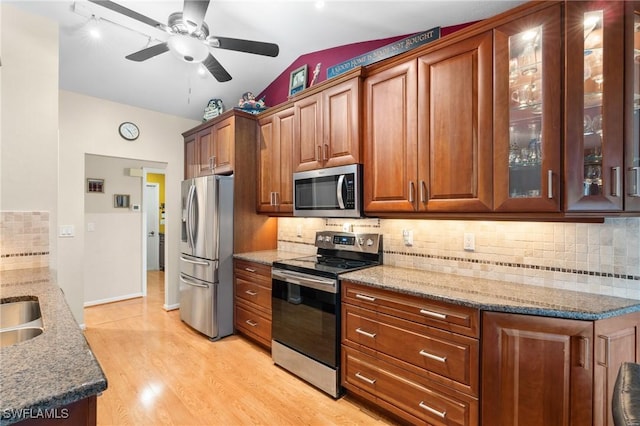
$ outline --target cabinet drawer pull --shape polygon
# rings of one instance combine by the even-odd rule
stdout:
[[[409,193],[409,202],[412,203],[414,202],[414,182],[410,180],[408,189]]]
[[[604,362],[599,359],[597,360],[598,364],[604,367],[609,368],[610,353],[611,339],[609,336],[599,335],[598,334],[598,338],[604,343],[605,347],[604,358]]]
[[[355,295],[356,298],[371,302],[373,302],[377,299],[374,297],[373,297],[361,294],[360,295],[359,293]]]
[[[628,193],[629,196],[636,197],[640,197],[640,167],[632,167],[628,169],[631,172],[635,175],[635,178],[631,177],[631,183],[630,187],[635,189]]]
[[[364,376],[359,372],[358,371],[355,375],[357,378],[370,384],[375,384],[376,380],[377,379],[371,379],[365,376]]]
[[[444,419],[446,416],[446,411],[439,411],[425,404],[424,405],[424,401],[419,402],[419,406],[427,411]]]
[[[548,179],[547,185],[548,183],[548,189],[547,187],[548,193],[548,198],[551,199],[553,198],[553,172],[552,170],[548,170],[548,175],[547,179]]]
[[[254,273],[256,272],[256,270],[248,267],[245,267],[245,270],[249,272]]]
[[[432,354],[423,350],[420,350],[419,354],[430,359],[445,363],[447,358],[445,357],[441,357],[434,354]]]
[[[612,167],[611,172],[612,170],[612,189],[611,187],[612,192],[611,195],[617,197],[621,196],[621,167],[617,166],[618,167]]]
[[[328,144],[324,144],[324,154],[323,161],[327,161],[329,156],[329,149]]]
[[[319,145],[317,147],[317,154],[316,161],[321,161],[322,155],[321,153],[322,147],[323,146]]]
[[[358,333],[371,338],[375,338],[376,334],[377,333],[370,333],[359,328],[358,327],[355,331]]]
[[[257,322],[250,320],[246,320],[245,322],[252,327],[256,327],[258,324]]]
[[[422,203],[426,203],[427,201],[427,194],[428,192],[426,186],[426,182],[423,180],[421,180],[420,183],[420,202]]]
[[[251,290],[246,290],[245,293],[251,296],[254,296],[258,294],[258,292]]]
[[[440,319],[446,319],[448,315],[440,313],[431,311],[424,309],[420,309],[420,313],[425,315]]]

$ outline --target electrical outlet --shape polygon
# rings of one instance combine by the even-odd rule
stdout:
[[[296,228],[296,235],[297,237],[301,237],[302,235],[302,225],[300,224],[298,224]]]
[[[61,225],[63,226],[59,226],[59,231],[58,236],[67,238],[68,237],[74,237],[75,234],[73,225]]]
[[[403,241],[406,246],[412,246],[413,244],[413,230],[409,229],[403,229]]]
[[[463,242],[463,246],[464,250],[470,251],[474,251],[475,249],[475,237],[473,233],[464,233]]]

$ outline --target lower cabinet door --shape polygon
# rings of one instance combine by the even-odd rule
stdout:
[[[592,424],[593,354],[593,322],[586,321],[490,312],[484,312],[482,322],[482,424],[494,426],[583,426]]]
[[[356,388],[365,392],[375,398],[375,402],[397,415],[414,424],[426,423],[432,425],[478,425],[478,403],[477,399],[438,385],[389,363],[362,353],[349,347],[343,346],[343,385],[348,389]]]

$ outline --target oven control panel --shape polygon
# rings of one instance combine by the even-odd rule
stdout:
[[[358,252],[373,253],[378,253],[381,249],[382,235],[373,233],[356,233],[329,231],[317,231],[316,234],[315,246],[319,248],[337,250],[342,250]]]

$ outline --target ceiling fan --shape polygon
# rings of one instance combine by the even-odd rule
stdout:
[[[277,44],[241,39],[213,36],[209,34],[209,29],[204,20],[209,4],[209,0],[184,0],[183,12],[173,12],[168,18],[168,23],[164,24],[109,0],[89,0],[89,1],[163,31],[171,35],[167,41],[146,48],[126,56],[129,60],[141,62],[171,50],[186,62],[202,63],[217,81],[223,82],[231,80],[231,76],[209,51],[210,47],[275,57],[279,54],[279,48]]]

